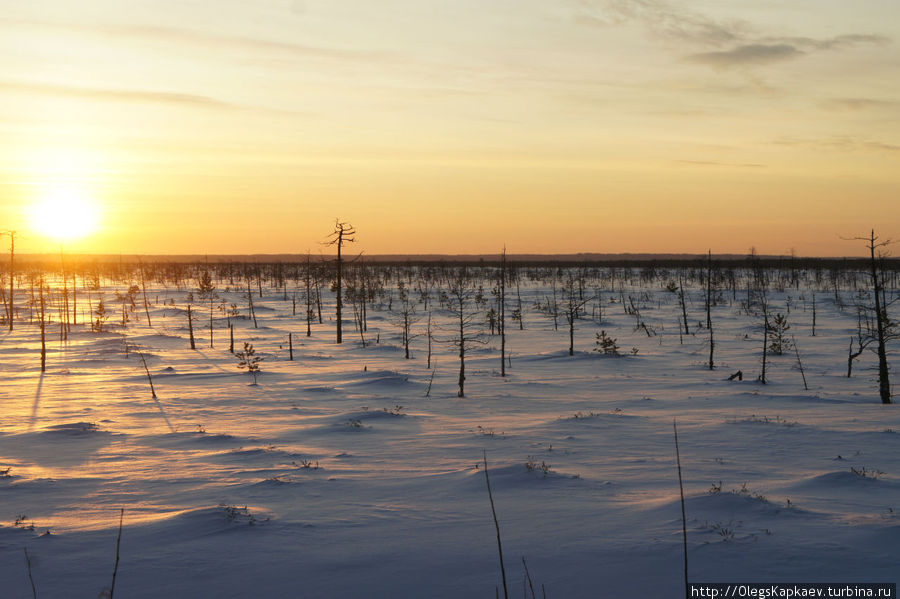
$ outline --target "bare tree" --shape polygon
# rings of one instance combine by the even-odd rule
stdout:
[[[457,395],[461,398],[465,396],[465,357],[468,351],[476,344],[486,343],[477,329],[477,312],[470,308],[475,291],[470,284],[465,268],[463,266],[455,275],[450,282],[448,293],[448,308],[453,315],[455,324],[454,335],[447,341],[452,345],[457,348],[460,361],[458,380],[458,391]]]
[[[683,274],[680,274],[679,279],[678,295],[681,308],[683,324],[684,326],[684,335],[690,335],[690,331],[688,325],[685,297],[684,287]]]
[[[898,338],[900,334],[896,324],[890,320],[887,310],[888,306],[885,300],[883,282],[880,272],[880,261],[888,255],[881,249],[890,245],[894,242],[888,239],[881,242],[872,229],[868,237],[857,237],[853,239],[865,241],[869,250],[869,272],[872,282],[873,308],[876,326],[872,333],[878,358],[878,376],[880,397],[883,404],[892,404],[886,346],[888,341]]]
[[[817,317],[816,302],[816,297],[815,292],[812,292],[812,303],[811,307],[812,311],[812,325],[811,336],[816,337],[816,321]]]
[[[409,293],[405,288],[401,288],[399,292],[400,305],[397,317],[394,323],[401,328],[402,339],[405,355],[405,359],[410,359],[409,347],[411,340],[420,335],[411,333],[411,326],[417,323],[422,319],[416,314],[415,303],[410,300]]]
[[[356,232],[352,225],[346,222],[342,222],[338,219],[336,219],[333,232],[329,236],[329,241],[325,242],[328,245],[334,245],[337,249],[336,272],[336,343],[342,343],[342,268],[343,264],[342,255],[343,244],[356,241],[353,236]]]
[[[148,327],[152,327],[149,311],[146,289],[143,264],[139,260],[140,273],[144,307],[148,325]]]
[[[191,305],[192,304],[188,303],[187,308],[187,312],[189,328],[190,349],[195,350],[196,348],[195,339],[193,329],[193,318]]]
[[[501,377],[505,377],[506,359],[505,314],[505,306],[506,302],[505,293],[505,289],[507,270],[506,247],[504,246],[501,258],[501,264],[499,282],[499,295],[498,299],[499,305],[499,317],[497,325],[501,340]]]
[[[77,324],[77,275],[73,272],[72,291],[73,304],[72,307],[72,324],[75,325]]]
[[[41,275],[39,280],[40,316],[41,357],[41,373],[45,372],[46,368],[46,343],[45,324],[46,320],[45,315],[46,310],[45,303],[45,285],[43,275]]]
[[[576,287],[575,280],[571,272],[563,287],[563,290],[567,297],[563,305],[563,309],[569,326],[569,343],[568,354],[574,356],[574,339],[575,323],[583,306],[589,302],[591,298],[581,296],[576,294]]]
[[[245,273],[247,276],[247,288],[248,310],[253,320],[254,328],[258,328],[258,325],[253,302],[252,297],[251,282],[249,274],[246,270]]]
[[[9,301],[6,305],[6,316],[9,323],[9,329],[11,332],[15,306],[13,302],[15,288],[15,280],[16,272],[14,263],[16,252],[16,231],[2,231],[1,235],[9,235]]]
[[[17,231],[9,230],[2,233],[10,236],[10,256],[9,279],[9,298],[7,306],[8,326],[10,331],[13,331],[14,306],[14,278],[15,274],[14,267],[15,241]]]
[[[856,337],[857,348],[854,352],[854,339],[851,335],[848,352],[847,375],[847,379],[852,376],[853,361],[861,355],[875,339],[875,336],[863,332],[863,324],[862,313],[865,307],[861,306],[857,306],[858,311],[857,316],[857,339]]]
[[[210,349],[214,347],[213,340],[213,328],[214,302],[218,297],[216,291],[216,287],[208,270],[204,270],[198,282],[199,298],[209,300],[209,330],[210,336],[209,345]]]
[[[311,272],[310,255],[307,253],[306,267],[305,272],[305,285],[306,289],[305,293],[306,313],[306,336],[311,337],[311,322],[313,318],[311,287]]]
[[[769,340],[771,328],[768,316],[768,302],[764,293],[761,300],[763,316],[763,337],[762,360],[761,373],[759,379],[762,384],[767,384],[766,374],[769,345]]]
[[[713,290],[712,281],[712,265],[711,250],[708,250],[708,257],[706,279],[706,306],[707,326],[709,334],[709,351],[708,370],[714,370],[714,347],[715,347],[711,317],[712,295]]]
[[[362,347],[366,347],[365,330],[363,323],[363,314],[362,305],[365,300],[363,299],[364,291],[357,284],[357,277],[348,278],[344,292],[344,296],[351,306],[353,314],[354,325],[360,336]]]
[[[70,329],[70,323],[68,284],[62,243],[60,245],[60,259],[62,283],[63,283],[62,292],[62,301],[60,307],[63,312],[63,316],[60,320],[61,324],[61,340],[67,340],[67,336]]]
[[[426,332],[427,338],[427,368],[431,370],[432,362],[432,319],[430,311],[428,314],[427,328]]]

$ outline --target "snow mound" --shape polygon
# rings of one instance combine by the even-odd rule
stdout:
[[[275,488],[299,484],[298,482],[283,476],[273,476],[249,485],[250,488]]]
[[[409,382],[409,376],[390,370],[380,370],[378,371],[369,371],[363,378],[341,385],[342,388],[366,387],[377,386],[386,386],[391,387],[403,385]]]
[[[402,406],[396,406],[391,409],[386,408],[369,410],[364,409],[341,412],[325,418],[325,423],[313,427],[305,430],[314,433],[355,432],[372,430],[372,422],[386,423],[410,421],[416,417],[401,413]]]
[[[391,409],[384,408],[376,410],[363,410],[344,413],[340,415],[341,421],[352,420],[366,421],[379,420],[391,420],[410,417],[407,414],[403,413],[397,408]]]
[[[164,349],[180,349],[184,348],[186,341],[184,338],[175,335],[159,334],[129,336],[127,340],[130,344],[145,347]],[[186,311],[183,312],[186,316]]]
[[[241,447],[246,446],[251,446],[259,442],[247,437],[241,437],[223,433],[216,434],[197,431],[191,432],[177,432],[145,437],[145,440],[167,447],[184,447],[189,448],[197,445],[206,446],[216,446],[225,445]]]
[[[229,451],[222,453],[216,455],[218,457],[240,461],[251,459],[263,458],[267,460],[274,459],[296,459],[298,455],[274,448],[258,447],[257,448],[239,449]]]
[[[55,437],[81,437],[102,434],[111,434],[107,431],[101,431],[98,424],[93,422],[74,422],[50,426],[40,434]]]
[[[297,453],[283,450],[272,447],[254,447],[252,448],[240,448],[213,454],[207,458],[222,463],[240,465],[251,463],[266,465],[272,465],[279,464],[287,466],[299,467],[305,464],[311,464],[320,458],[309,453]]]
[[[224,504],[209,506],[178,512],[168,518],[162,519],[146,525],[148,532],[159,534],[167,538],[175,536],[182,537],[186,534],[194,538],[205,535],[218,534],[266,523],[273,518],[272,514],[255,506]]]
[[[686,511],[690,517],[700,519],[743,518],[759,518],[809,516],[813,516],[817,513],[794,506],[790,507],[784,503],[778,503],[758,494],[726,492],[721,492],[713,494],[709,493],[686,498]]]
[[[600,358],[603,355],[596,353],[576,350],[573,355],[569,355],[568,350],[563,349],[554,351],[536,354],[531,354],[516,356],[515,359],[522,362],[534,362],[554,360],[566,360],[570,361],[579,360],[584,360],[588,359],[593,360]],[[615,358],[623,356],[605,356]]]
[[[210,445],[233,444],[241,441],[241,438],[228,434],[221,433],[217,434],[199,433],[189,433],[188,435],[192,442],[205,445]]]
[[[638,416],[624,413],[620,411],[604,412],[594,412],[576,412],[571,415],[565,416],[560,416],[558,420],[569,422],[577,421],[582,422],[598,421],[605,422],[614,422],[622,420],[628,420],[641,418]]]
[[[880,471],[863,468],[854,468],[846,470],[833,471],[806,479],[795,486],[797,488],[822,490],[861,489],[884,489],[897,490],[900,486],[894,481],[884,479]]]
[[[383,341],[376,344],[371,344],[366,347],[366,354],[377,353],[384,353],[391,354],[403,352],[404,348],[400,345],[398,345]]]
[[[581,486],[585,482],[579,476],[558,471],[550,464],[543,463],[547,467],[542,470],[542,464],[529,459],[523,462],[496,466],[489,465],[488,471],[492,492],[496,492],[513,489],[519,490],[539,488],[546,486],[555,488],[571,486]],[[465,483],[470,488],[479,488],[486,492],[483,465],[476,469],[469,470]]]

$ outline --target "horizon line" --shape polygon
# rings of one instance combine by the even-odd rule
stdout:
[[[175,253],[171,254],[137,253],[65,253],[66,259],[112,261],[148,259],[152,260],[192,262],[212,261],[221,262],[259,261],[259,260],[300,262],[309,258],[335,257],[330,254],[294,253],[247,253],[237,254]],[[709,253],[663,252],[577,252],[555,253],[523,252],[506,254],[508,260],[550,262],[592,261],[596,262],[669,260],[680,261],[690,261],[707,258]],[[393,253],[371,254],[361,253],[351,257],[345,257],[345,261],[350,262],[362,259],[368,262],[475,262],[500,259],[502,252],[492,253],[462,253],[456,254],[434,253]],[[745,260],[750,257],[762,260],[851,260],[868,259],[864,256],[838,255],[814,256],[783,254],[741,254],[728,252],[710,255],[716,260]],[[17,253],[18,260],[31,260],[59,259],[57,252]],[[885,259],[896,260],[896,257],[886,256]]]

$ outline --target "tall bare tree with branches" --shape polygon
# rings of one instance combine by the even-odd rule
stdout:
[[[471,306],[475,292],[472,286],[465,268],[461,267],[452,277],[449,283],[448,296],[448,309],[453,314],[454,326],[454,335],[447,340],[450,344],[458,349],[459,360],[458,391],[457,396],[461,398],[465,396],[465,358],[467,353],[477,344],[485,343],[480,331],[476,312]]]
[[[883,279],[880,275],[880,261],[887,257],[887,252],[882,249],[894,243],[892,239],[880,240],[872,228],[868,237],[857,237],[852,239],[864,241],[869,251],[869,274],[872,281],[873,307],[876,327],[870,334],[876,345],[875,351],[878,357],[878,376],[880,397],[883,404],[892,404],[886,346],[888,341],[900,338],[900,332],[896,323],[891,321],[888,314],[889,303],[885,297]]]
[[[404,349],[404,355],[405,359],[410,359],[410,353],[409,349],[411,340],[420,335],[412,333],[412,326],[420,322],[421,317],[417,315],[415,302],[410,298],[410,294],[405,287],[400,287],[399,292],[399,297],[400,303],[394,323],[400,327]]]
[[[328,236],[328,240],[324,244],[336,246],[337,250],[336,271],[336,343],[342,343],[342,268],[343,264],[342,255],[342,250],[344,243],[350,243],[355,241],[354,236],[356,232],[355,228],[350,224],[336,219],[333,232]]]
[[[314,314],[312,308],[311,281],[312,277],[310,256],[308,251],[307,254],[305,273],[305,296],[306,312],[306,336],[311,337],[311,324]]]
[[[576,322],[582,309],[591,299],[590,297],[582,297],[578,295],[578,287],[574,276],[571,272],[564,285],[563,289],[566,299],[563,308],[564,312],[569,328],[569,340],[568,355],[574,356],[574,335]]]
[[[501,257],[501,263],[499,277],[499,284],[498,301],[499,305],[498,324],[499,333],[501,338],[501,377],[506,377],[506,340],[505,319],[506,321],[505,309],[506,299],[505,295],[507,271],[507,262],[506,247],[504,246]]]
[[[13,230],[2,231],[2,234],[9,235],[10,239],[10,256],[9,279],[9,296],[7,312],[9,330],[13,331],[14,307],[14,278],[15,274],[14,267],[15,241],[17,232]]]
[[[709,350],[708,369],[712,371],[715,367],[714,362],[714,352],[715,344],[711,316],[711,307],[713,303],[713,286],[712,279],[713,275],[711,249],[708,252],[708,256],[706,278],[706,324],[709,335]]]

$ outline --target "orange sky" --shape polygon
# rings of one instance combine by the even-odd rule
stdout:
[[[21,252],[53,251],[60,242],[47,235],[52,213],[78,237],[64,241],[70,251],[121,253],[299,253],[318,250],[336,216],[357,226],[359,249],[370,253],[493,253],[505,243],[513,252],[743,252],[859,255],[860,244],[841,240],[875,228],[883,237],[900,236],[900,49],[900,4],[878,0],[816,2],[751,0],[738,7],[710,0],[556,0],[332,2],[324,0],[100,1],[37,0],[5,7],[0,30],[0,227],[19,230]],[[51,205],[36,224],[34,206]],[[59,203],[79,206],[73,217]]]

